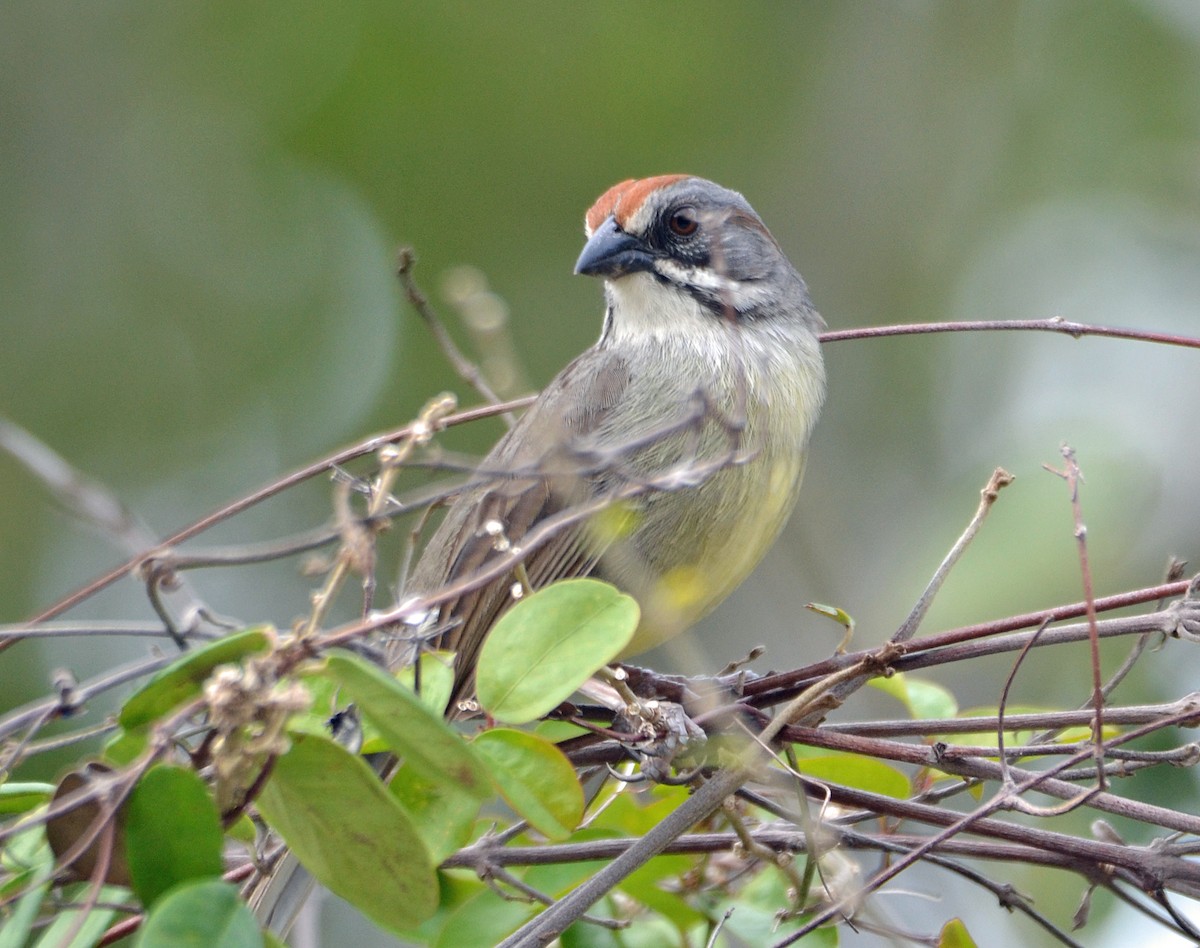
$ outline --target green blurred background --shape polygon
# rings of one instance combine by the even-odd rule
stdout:
[[[392,272],[398,245],[417,247],[420,279],[449,317],[438,290],[451,267],[476,266],[511,313],[510,329],[530,386],[540,385],[599,332],[600,286],[571,275],[586,207],[622,178],[686,170],[745,192],[802,272],[831,328],[950,319],[1059,317],[1200,334],[1200,4],[1179,0],[1127,2],[899,3],[252,3],[4,3],[0,23],[0,410],[108,486],[161,535],[310,458],[410,418],[428,396],[447,387],[472,400],[403,303]],[[709,672],[766,641],[770,667],[789,667],[829,654],[841,631],[801,608],[809,599],[838,604],[857,617],[859,647],[883,641],[967,520],[993,466],[1018,476],[936,604],[928,631],[1081,598],[1066,487],[1043,469],[1069,441],[1086,474],[1083,502],[1098,593],[1155,584],[1170,553],[1199,562],[1200,356],[1195,351],[1054,335],[967,335],[839,343],[826,348],[831,390],[797,517],[761,571],[684,645],[650,659],[663,667]],[[123,558],[104,538],[71,520],[21,467],[0,455],[0,621],[16,621]],[[962,912],[988,945],[1039,937],[945,876],[906,875],[906,890],[945,891],[945,904],[891,896],[879,908],[911,929]],[[138,641],[14,649],[0,668],[6,707],[45,693],[48,668],[66,663],[83,678],[146,650]],[[287,623],[305,607],[307,582],[282,567],[265,580],[228,570],[195,578],[204,597],[224,614]],[[1089,688],[1082,650],[1033,661],[1015,685],[1022,704],[1078,704]],[[298,493],[219,531],[213,539],[240,543],[320,522],[330,509],[326,487]],[[1147,660],[1118,698],[1132,702],[1192,691],[1196,666],[1177,645]],[[941,675],[965,704],[994,704],[1010,660]],[[78,616],[147,618],[145,599],[130,585],[83,607]],[[1083,888],[1073,878],[1051,888],[1011,871],[1059,921],[1068,918]],[[1196,789],[1189,775],[1154,776],[1137,792],[1165,801]],[[1089,931],[1088,944],[1129,943],[1117,913]],[[897,710],[872,694],[846,713],[877,717]],[[478,451],[500,430],[493,423],[468,437]],[[331,905],[327,933],[349,922]]]

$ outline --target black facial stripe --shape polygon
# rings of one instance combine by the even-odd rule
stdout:
[[[691,283],[678,281],[662,273],[656,269],[649,271],[657,281],[666,286],[685,291],[697,302],[703,307],[715,315],[725,317],[732,311],[740,317],[746,315],[736,310],[728,293],[722,290],[704,287]]]

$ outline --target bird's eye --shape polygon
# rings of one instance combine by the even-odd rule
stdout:
[[[668,222],[670,229],[675,235],[683,237],[691,236],[698,228],[698,222],[693,208],[685,207],[674,212]]]

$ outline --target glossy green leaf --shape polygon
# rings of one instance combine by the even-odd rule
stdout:
[[[149,913],[134,944],[138,948],[263,948],[263,938],[252,913],[242,901],[235,886],[220,880],[204,880],[184,884],[164,896]]]
[[[9,782],[0,784],[0,814],[14,814],[26,812],[49,801],[56,789],[53,784],[26,782]]]
[[[399,768],[389,784],[389,788],[407,814],[424,841],[434,864],[438,864],[448,856],[469,842],[472,828],[481,806],[480,798],[465,791],[456,782],[430,776],[421,769],[407,763]]]
[[[239,661],[249,655],[267,650],[271,645],[275,633],[269,626],[256,626],[221,638],[199,649],[186,653],[168,667],[161,670],[127,700],[120,713],[119,722],[126,732],[158,720],[183,703],[199,695],[203,684],[215,667]]]
[[[481,801],[491,795],[487,774],[470,748],[440,716],[430,711],[414,693],[380,668],[347,652],[330,651],[325,665],[316,673],[331,677],[358,707],[364,718],[376,728],[390,749],[402,757],[406,763],[433,781],[453,783],[463,793]]]
[[[219,877],[223,870],[222,858],[223,834],[219,814],[205,784],[194,771],[167,765],[157,765],[147,772],[132,791],[125,808],[125,847],[133,888],[143,905],[150,908],[162,894],[177,884],[207,877]]]
[[[554,745],[534,735],[514,730],[497,728],[482,733],[475,738],[472,745],[478,754],[488,763],[491,776],[505,801],[533,826],[551,839],[564,840],[582,819],[584,802],[582,790],[570,761]]]
[[[821,751],[809,755],[801,753],[798,766],[801,773],[813,779],[847,786],[900,799],[907,798],[911,792],[910,780],[900,771],[877,760],[853,754]]]
[[[260,812],[317,880],[386,928],[399,931],[412,928],[435,912],[439,888],[425,845],[407,815],[364,760],[329,739],[309,734],[294,735],[292,749],[277,759],[272,774],[257,801]]]
[[[635,600],[609,584],[591,579],[574,579],[555,583],[520,601],[502,616],[483,643],[476,672],[476,685],[479,701],[496,719],[511,723],[524,723],[543,716],[567,698],[595,672],[619,655],[635,634],[641,612]]]

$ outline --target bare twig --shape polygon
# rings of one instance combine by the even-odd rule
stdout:
[[[126,576],[156,549],[169,548],[203,532],[220,523],[296,485],[355,459],[371,453],[388,444],[411,435],[411,424],[372,436],[348,448],[342,449],[279,478],[192,523],[159,542],[155,548],[147,550],[58,601],[32,618],[30,622],[42,622],[59,615]],[[465,423],[528,406],[535,396],[527,396],[497,405],[482,406],[460,412],[442,421],[446,427]]]
[[[1104,698],[1093,580],[1088,554],[1087,529],[1083,519],[1079,488],[1082,478],[1074,450],[1065,443],[1060,449],[1066,465],[1061,472],[1047,466],[1046,469],[1063,479],[1067,484],[1070,497],[1077,551],[1084,590],[1089,639],[1093,688],[1092,706],[1094,710],[1093,735],[1097,756],[1096,763],[1100,785],[1103,786],[1103,760],[1101,754],[1103,726]]]
[[[949,573],[981,528],[985,519],[998,497],[1000,490],[1012,483],[1015,477],[1001,468],[996,468],[981,493],[980,503],[971,521],[938,567],[910,614],[891,638],[893,643],[905,642],[912,638]]]
[[[476,390],[485,400],[493,405],[499,405],[503,402],[492,389],[478,367],[462,354],[416,282],[412,272],[416,262],[416,255],[412,248],[406,247],[399,250],[397,273],[409,302],[424,322],[454,370],[459,376]],[[515,424],[516,418],[510,410],[504,410],[501,416],[510,428]]]
[[[938,322],[858,328],[823,333],[820,338],[823,344],[848,340],[922,334],[1009,331],[1038,331],[1069,335],[1077,339],[1084,336],[1096,336],[1200,349],[1200,338],[1167,333],[1091,325],[1054,317],[1040,320],[993,320]]]

